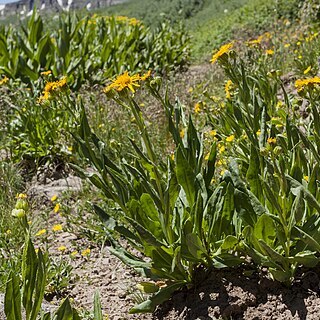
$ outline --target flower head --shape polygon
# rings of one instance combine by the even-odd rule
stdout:
[[[54,232],[61,231],[62,231],[62,225],[60,224],[56,224],[58,225],[54,225],[52,228],[52,229]]]
[[[51,74],[53,72],[49,70],[48,71],[44,71],[40,73],[42,76],[47,76]]]
[[[216,62],[219,58],[226,54],[230,52],[233,46],[233,43],[229,43],[220,47],[220,49],[213,55],[211,60],[210,61],[212,64]]]
[[[58,213],[60,209],[60,203],[57,203],[54,208],[53,211],[56,213]]]
[[[91,251],[88,247],[87,249],[84,249],[81,253],[82,257],[83,255],[84,257],[89,255]]]
[[[233,142],[235,138],[235,136],[233,135],[231,135],[226,138],[226,142]]]
[[[5,77],[0,80],[0,85],[6,84],[9,80],[9,78],[5,76]]]
[[[273,51],[275,50],[269,49],[265,51],[266,55],[274,55],[275,52]]]
[[[36,236],[40,236],[46,233],[48,231],[46,229],[43,229],[39,230],[36,234]]]
[[[276,144],[276,138],[271,138],[271,137],[267,139],[267,143],[271,145],[272,144]]]
[[[117,77],[117,79],[113,81],[110,85],[105,88],[104,92],[107,93],[112,89],[114,89],[120,92],[121,91],[127,88],[131,90],[134,94],[135,90],[134,87],[140,87],[139,82],[141,79],[141,78],[138,74],[136,75],[130,76],[128,72],[127,71],[121,75]]]

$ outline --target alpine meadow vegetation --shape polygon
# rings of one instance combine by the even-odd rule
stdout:
[[[0,289],[4,294],[4,311],[8,320],[106,319],[98,291],[94,294],[92,314],[81,313],[67,296],[73,282],[71,261],[77,256],[87,262],[91,256],[90,245],[70,249],[67,243],[53,249],[54,238],[61,232],[76,230],[76,238],[84,238],[90,243],[107,245],[110,252],[144,278],[136,288],[143,294],[128,313],[150,313],[180,290],[197,286],[200,274],[207,274],[219,269],[236,270],[247,267],[256,272],[266,268],[268,278],[291,287],[300,269],[311,270],[320,262],[320,127],[319,26],[313,14],[307,19],[309,10],[320,12],[315,1],[228,1],[225,7],[217,1],[172,1],[157,2],[163,15],[147,16],[153,1],[135,16],[139,0],[91,13],[66,13],[59,16],[54,27],[35,10],[23,24],[0,26],[0,209]],[[82,179],[82,188],[77,194],[50,195],[42,202],[32,194],[30,186],[42,177],[53,180],[58,173],[65,177],[72,174]],[[191,87],[189,79],[179,87],[176,80],[196,64],[203,64],[202,81]],[[59,297],[60,305],[53,312],[42,310],[42,302],[50,296]],[[219,14],[219,21],[213,23],[215,9]]]

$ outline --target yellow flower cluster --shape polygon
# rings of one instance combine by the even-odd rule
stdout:
[[[211,60],[210,61],[212,64],[216,62],[219,58],[226,54],[230,52],[233,47],[233,43],[229,43],[220,47],[220,49],[213,55]]]
[[[306,87],[313,87],[315,85],[320,85],[320,77],[313,77],[315,78],[301,79],[296,80],[295,85],[295,86],[299,93],[301,91]]]
[[[107,93],[113,89],[114,89],[119,92],[122,91],[127,88],[131,90],[134,94],[135,90],[134,87],[140,87],[139,82],[145,80],[150,77],[151,73],[150,69],[147,73],[142,76],[138,74],[132,76],[131,77],[127,71],[124,73],[120,75],[109,85],[104,89],[104,92]]]
[[[126,16],[117,16],[115,17],[116,21],[120,22],[124,22],[130,24],[128,25],[133,25],[133,26],[141,24],[141,21],[135,18],[130,18]]]
[[[48,100],[56,93],[65,88],[67,84],[67,80],[66,77],[64,77],[60,79],[60,80],[52,82],[47,82],[43,91],[43,92],[42,96],[38,99],[38,103],[42,103]]]

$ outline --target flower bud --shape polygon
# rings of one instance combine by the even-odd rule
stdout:
[[[23,218],[26,214],[25,210],[21,209],[13,209],[11,213],[13,214],[11,215],[20,219]]]
[[[276,156],[280,154],[281,154],[282,150],[283,149],[279,146],[276,146],[273,151]]]
[[[28,204],[26,200],[21,199],[17,199],[15,206],[15,209],[20,209],[27,210],[28,206]]]

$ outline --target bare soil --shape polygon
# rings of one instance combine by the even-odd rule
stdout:
[[[276,320],[307,319],[311,320],[320,319],[319,272],[319,268],[311,271],[301,272],[301,276],[294,282],[292,286],[286,286],[283,284],[272,280],[267,277],[266,273],[255,273],[249,276],[245,276],[241,268],[227,270],[214,270],[203,281],[193,288],[176,293],[170,300],[165,303],[155,312],[154,319],[168,320],[175,319],[226,319],[267,320],[272,319]]]

